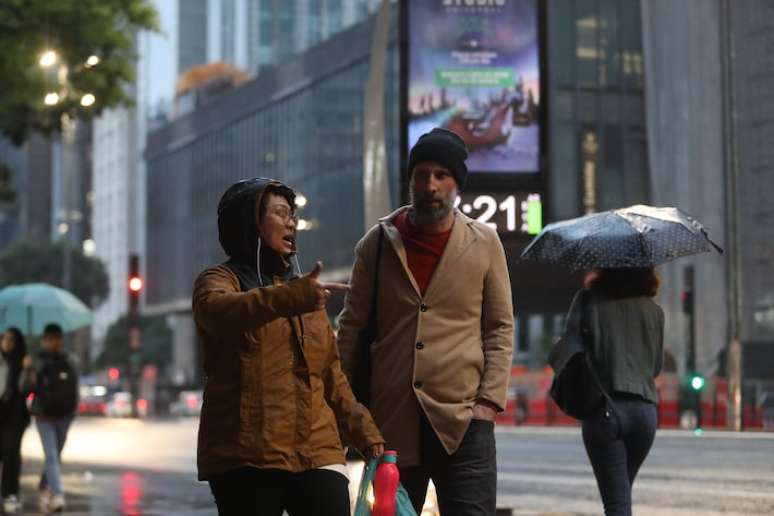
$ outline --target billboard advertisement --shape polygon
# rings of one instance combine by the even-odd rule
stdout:
[[[539,50],[536,0],[411,0],[407,3],[408,65],[408,147],[412,147],[420,135],[435,127],[444,127],[457,133],[465,140],[470,154],[467,164],[471,173],[529,173],[539,171]]]

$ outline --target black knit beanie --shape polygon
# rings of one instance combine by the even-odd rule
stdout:
[[[410,177],[416,164],[425,161],[432,161],[445,166],[450,170],[456,180],[460,190],[464,187],[468,171],[465,161],[468,155],[464,141],[454,132],[440,128],[434,128],[428,133],[422,135],[409,153],[408,172]]]

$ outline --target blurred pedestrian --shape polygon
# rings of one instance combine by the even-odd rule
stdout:
[[[283,183],[267,179],[249,179],[234,184],[223,194],[218,207],[219,241],[230,260],[204,270],[194,284],[193,312],[197,330],[203,341],[206,382],[199,429],[198,456],[199,478],[209,482],[220,516],[252,514],[279,516],[286,510],[291,516],[343,516],[351,512],[344,452],[337,425],[347,431],[362,452],[374,457],[382,454],[384,441],[366,408],[356,402],[341,368],[334,334],[324,310],[333,290],[346,290],[346,285],[320,281],[321,263],[309,274],[301,275],[297,259],[295,193]]]
[[[21,469],[21,443],[23,435],[30,421],[29,413],[25,402],[25,398],[20,389],[20,380],[23,360],[26,355],[26,344],[24,336],[18,328],[10,327],[4,332],[0,346],[3,360],[0,364],[0,386],[3,390],[0,396],[0,461],[2,461],[2,477],[0,481],[0,491],[2,495],[4,511],[7,515],[21,510],[22,506],[19,496],[19,481]]]
[[[582,424],[583,441],[594,472],[607,516],[627,516],[632,514],[631,489],[638,471],[650,451],[656,432],[658,399],[654,378],[660,373],[663,357],[664,312],[652,299],[657,294],[660,282],[653,267],[618,269],[595,269],[587,273],[584,282],[585,290],[578,291],[571,306],[569,317],[576,316],[581,322],[582,333],[591,353],[592,363],[602,385],[613,400],[612,407],[603,406],[596,415],[584,420]]]
[[[494,515],[496,508],[496,464],[494,426],[496,413],[504,409],[511,364],[513,337],[513,313],[510,280],[503,248],[496,231],[454,209],[454,202],[465,183],[467,150],[462,139],[451,131],[437,128],[421,136],[409,154],[410,204],[383,218],[357,245],[350,287],[340,319],[339,344],[345,371],[354,382],[360,377],[361,353],[370,353],[370,409],[390,448],[398,450],[400,478],[417,512],[421,512],[430,478],[435,483],[441,515]],[[363,330],[369,327],[375,291],[375,342],[359,342]]]
[[[30,411],[33,413],[45,456],[45,466],[39,487],[43,509],[60,513],[65,507],[65,498],[61,480],[61,455],[70,426],[74,418],[78,404],[78,375],[72,363],[63,350],[63,332],[60,324],[50,323],[45,326],[42,339],[42,348],[39,358],[39,364],[36,368],[31,357],[27,356],[24,360],[24,371],[22,381],[22,391],[35,394]]]

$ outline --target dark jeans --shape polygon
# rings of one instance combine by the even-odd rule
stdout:
[[[21,445],[22,437],[28,424],[27,421],[21,421],[10,420],[0,424],[0,461],[2,461],[2,478],[0,482],[0,493],[4,499],[11,495],[19,495],[19,480],[21,469]]]
[[[617,399],[614,395],[615,405],[608,418],[602,410],[598,415],[583,421],[582,427],[583,439],[598,485],[606,516],[631,516],[632,512],[631,492],[633,483],[640,467],[651,449],[657,425],[657,406],[645,400]]]
[[[456,453],[448,455],[427,420],[422,417],[420,445],[420,466],[400,467],[400,481],[408,493],[417,514],[421,514],[429,481],[433,480],[436,490],[441,516],[489,516],[495,514],[496,506],[496,488],[497,476],[494,422],[473,419]]]
[[[216,502],[219,516],[281,516],[285,509],[290,516],[350,516],[350,504],[347,478],[336,471],[317,469],[296,474],[276,469],[261,469],[245,467],[209,478],[210,487]]]

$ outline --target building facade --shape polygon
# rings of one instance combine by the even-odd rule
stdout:
[[[301,216],[310,222],[310,229],[299,236],[300,260],[305,270],[321,259],[329,271],[347,272],[352,260],[352,245],[363,233],[361,130],[365,83],[367,79],[371,20],[336,36],[283,65],[268,69],[253,81],[214,100],[211,104],[176,120],[149,135],[146,156],[148,167],[148,219],[154,221],[148,232],[147,312],[174,314],[181,345],[190,351],[195,340],[190,312],[191,287],[196,275],[208,265],[220,262],[224,257],[217,241],[216,208],[220,195],[232,183],[244,177],[265,176],[285,180],[310,200]],[[397,170],[397,117],[397,52],[391,52],[388,62],[387,124],[391,151],[388,161],[392,170]],[[197,365],[191,360],[181,360],[177,366],[186,380],[197,373]],[[393,192],[398,190],[398,178],[395,174]]]
[[[54,147],[51,140],[38,134],[32,134],[22,146],[15,146],[5,139],[0,140],[0,158],[8,168],[7,186],[13,193],[13,198],[2,202],[0,228],[0,246],[4,248],[20,240],[50,240],[56,237],[52,233],[52,224],[54,209],[52,199],[52,174],[55,156]]]
[[[101,350],[101,342],[111,324],[127,313],[128,302],[127,281],[130,254],[139,254],[141,273],[145,270],[146,195],[145,162],[142,156],[148,128],[165,122],[169,115],[178,64],[176,57],[178,12],[167,2],[156,2],[163,35],[141,32],[135,36],[138,59],[135,64],[136,80],[128,92],[134,102],[134,107],[119,107],[103,111],[101,116],[94,120],[91,175],[93,186],[90,194],[95,255],[105,264],[110,286],[109,296],[95,311],[92,332],[94,343],[92,353],[96,357]],[[189,8],[196,3],[180,2]]]
[[[774,5],[764,0],[741,2],[691,0],[677,3],[659,0],[642,3],[647,77],[647,111],[654,201],[659,204],[680,206],[705,224],[714,240],[726,249],[724,254],[713,253],[686,258],[661,268],[664,283],[661,300],[667,315],[667,344],[674,350],[679,370],[728,377],[730,399],[754,405],[774,393],[774,251],[774,205],[768,200],[774,191],[774,152],[770,143],[774,134],[774,57]],[[695,310],[685,313],[680,304],[680,294],[690,289],[693,293]],[[690,352],[690,325],[695,333],[695,353]],[[742,427],[737,404],[733,426]]]
[[[301,214],[311,228],[299,235],[300,262],[307,271],[319,259],[336,278],[346,278],[352,263],[354,245],[364,232],[363,209],[362,135],[364,98],[375,19],[371,18],[266,71],[252,81],[149,135],[146,157],[148,164],[148,219],[154,221],[148,232],[148,310],[152,313],[176,313],[192,358],[193,328],[190,313],[190,289],[197,274],[207,266],[225,259],[218,245],[215,208],[222,192],[235,180],[256,176],[274,177],[287,182],[309,199]],[[542,172],[547,179],[548,220],[577,216],[585,211],[584,196],[596,199],[588,208],[596,210],[649,201],[641,39],[639,35],[639,2],[576,2],[547,2],[543,15],[547,44],[548,139]],[[518,321],[518,361],[543,365],[549,345],[560,330],[564,313],[580,279],[563,271],[520,263],[518,257],[529,238],[505,238]],[[386,147],[393,207],[401,204],[401,170],[399,146],[399,80],[397,28],[394,15],[388,46],[385,106]],[[591,190],[584,191],[584,169],[590,159],[595,166]],[[593,137],[597,151],[589,157],[582,144]],[[199,367],[189,360],[188,372]],[[179,196],[170,204],[169,191]]]
[[[296,55],[364,19],[375,11],[380,0],[187,0],[178,2],[179,44],[178,70],[181,74],[196,65],[209,62],[222,61],[254,74]]]

